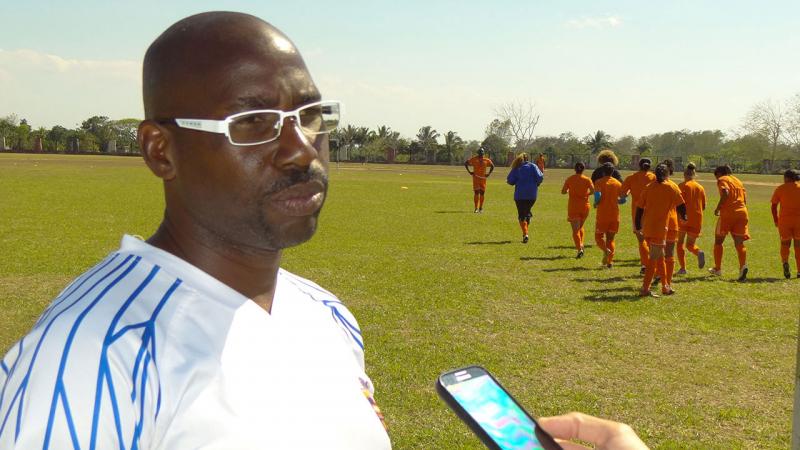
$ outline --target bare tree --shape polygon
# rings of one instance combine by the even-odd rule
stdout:
[[[540,116],[536,109],[535,104],[530,100],[509,102],[502,105],[494,112],[501,122],[508,123],[510,133],[514,140],[514,145],[517,150],[523,149],[532,143],[535,129],[539,122]]]
[[[744,120],[743,128],[753,134],[762,136],[768,141],[771,151],[771,163],[774,164],[775,158],[779,144],[786,139],[787,131],[789,127],[789,114],[785,107],[779,103],[771,100],[767,100],[757,104],[749,111]]]
[[[793,146],[800,147],[800,92],[787,101],[788,117],[787,121],[786,136],[787,141]]]

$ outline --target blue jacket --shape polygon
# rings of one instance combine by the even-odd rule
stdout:
[[[516,168],[511,170],[507,178],[508,184],[515,186],[514,200],[532,200],[537,198],[538,186],[543,182],[543,174],[538,166],[529,161]]]

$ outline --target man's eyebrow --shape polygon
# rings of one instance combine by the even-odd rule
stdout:
[[[275,109],[279,102],[277,97],[267,97],[259,95],[257,96],[248,96],[238,97],[236,100],[236,105],[244,108],[253,109]]]

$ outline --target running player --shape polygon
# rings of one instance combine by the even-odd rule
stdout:
[[[482,212],[484,201],[484,197],[486,189],[486,179],[490,176],[494,169],[494,165],[491,159],[484,157],[485,152],[482,147],[477,150],[477,155],[464,162],[464,166],[473,179],[474,203],[474,213],[478,213]],[[486,170],[487,166],[489,169],[487,174]],[[472,171],[469,170],[472,165]]]
[[[782,262],[784,275],[787,279],[791,277],[790,268],[788,261],[792,239],[794,243],[794,253],[797,271],[797,278],[800,278],[800,170],[789,169],[784,174],[784,183],[775,190],[771,200],[771,209],[774,222],[779,232],[781,243],[780,254]]]
[[[514,198],[517,207],[519,224],[523,234],[522,243],[527,243],[529,239],[528,230],[532,214],[531,210],[536,201],[538,192],[538,186],[543,182],[543,174],[537,166],[530,162],[527,153],[520,153],[512,163],[510,172],[507,177],[507,183],[515,187]]]
[[[723,243],[728,233],[732,235],[739,262],[739,276],[738,281],[745,281],[748,273],[748,268],[746,262],[746,250],[743,242],[750,239],[748,228],[749,217],[746,205],[746,191],[741,181],[732,175],[732,170],[728,165],[716,167],[714,174],[717,179],[717,184],[720,195],[720,199],[715,209],[714,214],[719,217],[715,232],[714,255],[715,267],[708,269],[712,275],[721,275],[721,267],[723,252]]]
[[[686,243],[686,248],[698,258],[698,267],[703,268],[705,264],[705,257],[704,253],[696,244],[696,239],[700,236],[701,232],[703,217],[703,212],[706,206],[706,197],[704,189],[700,184],[695,181],[696,175],[696,166],[690,162],[684,171],[684,181],[679,186],[687,208],[687,215],[688,221],[679,223],[679,232],[677,248],[677,252],[680,268],[677,274],[681,275],[686,274],[686,264],[684,242]]]
[[[602,264],[607,268],[612,268],[615,251],[615,243],[614,238],[619,229],[619,202],[622,185],[618,180],[612,177],[614,170],[614,166],[610,163],[603,164],[603,177],[598,180],[594,183],[596,195],[599,194],[599,201],[594,202],[597,209],[595,232],[595,239],[598,246],[604,253]]]
[[[632,199],[631,212],[632,224],[635,220],[636,211],[642,191],[649,184],[655,180],[655,175],[649,171],[652,163],[650,159],[646,158],[639,159],[639,166],[640,170],[633,174],[626,177],[622,184],[621,193],[624,197],[630,192]],[[631,226],[638,241],[638,246],[641,266],[640,275],[645,273],[648,257],[648,248],[647,243],[641,233],[637,232],[635,226]]]
[[[583,174],[585,167],[584,163],[578,162],[574,166],[575,174],[567,178],[562,188],[562,194],[569,194],[568,201],[568,210],[567,219],[572,228],[572,237],[575,245],[578,252],[576,258],[581,258],[584,254],[584,230],[583,226],[589,214],[590,206],[588,198],[595,191],[591,180]]]
[[[536,165],[538,166],[542,173],[544,173],[546,164],[545,161],[545,157],[543,153],[539,153],[539,154],[536,160]]]
[[[679,233],[679,224],[678,215],[675,209],[670,211],[668,225],[666,240],[666,245],[664,249],[665,267],[665,273],[667,285],[672,286],[672,280],[674,272],[675,260],[675,249]],[[668,175],[664,182],[671,185],[680,192],[678,185],[672,181],[670,177],[674,174],[674,162],[670,159],[665,159],[660,163],[668,167]]]
[[[602,166],[606,163],[611,163],[615,167],[619,164],[618,158],[614,152],[608,148],[599,152],[597,156],[597,162],[599,166],[594,170],[590,178],[594,182],[603,177],[603,172],[604,170]],[[614,168],[612,176],[614,178],[621,182],[623,181],[621,175],[618,170]]]
[[[669,284],[666,274],[665,250],[670,212],[676,210],[685,221],[686,217],[686,209],[680,191],[674,183],[668,183],[669,168],[663,164],[659,164],[655,169],[656,181],[648,185],[642,192],[635,219],[635,228],[642,233],[649,246],[649,256],[640,296],[657,296],[650,291],[650,285],[657,272],[660,276],[663,294],[670,295],[676,293]]]

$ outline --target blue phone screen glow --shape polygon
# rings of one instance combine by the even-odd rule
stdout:
[[[490,376],[482,375],[445,387],[464,409],[487,433],[503,449],[524,449],[528,450],[545,449],[535,435],[536,425],[506,392]]]

